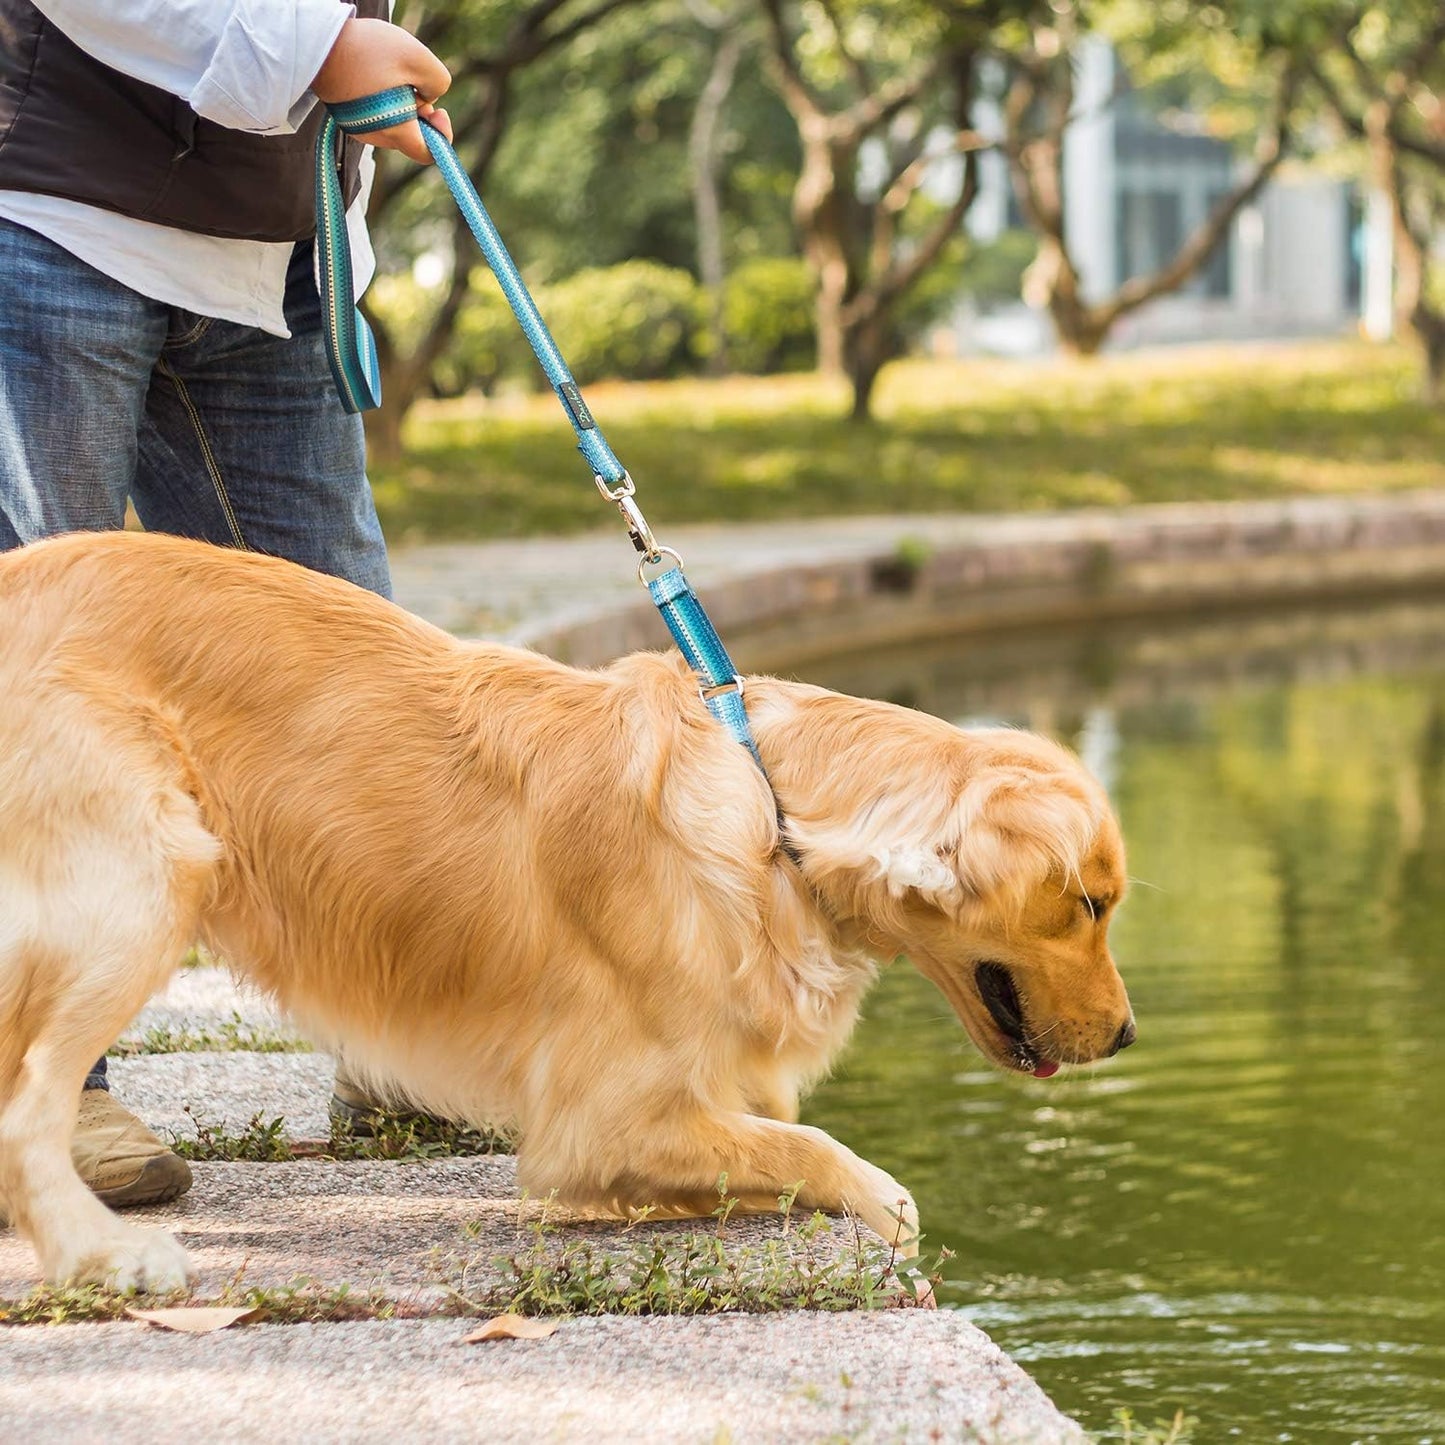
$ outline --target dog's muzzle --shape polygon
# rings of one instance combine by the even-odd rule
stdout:
[[[1056,1063],[1042,1059],[1027,1038],[1026,1022],[1019,993],[1011,975],[1005,966],[996,962],[983,962],[976,967],[975,979],[980,997],[999,1030],[1013,1045],[1014,1061],[1021,1070],[1033,1073],[1038,1077],[1048,1077],[1058,1070]]]

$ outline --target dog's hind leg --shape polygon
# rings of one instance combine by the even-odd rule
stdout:
[[[184,1286],[188,1273],[185,1254],[171,1236],[126,1224],[95,1198],[76,1174],[69,1149],[86,1072],[178,963],[194,934],[220,845],[202,824],[198,807],[157,753],[137,757],[123,734],[107,734],[108,752],[97,760],[93,740],[62,758],[0,768],[0,1196],[18,1228],[35,1247],[48,1282],[107,1282],[120,1289],[168,1290]]]

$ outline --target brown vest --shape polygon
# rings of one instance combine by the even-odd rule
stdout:
[[[63,196],[151,222],[218,237],[280,242],[306,239],[315,233],[314,154],[323,114],[318,105],[295,134],[267,137],[233,130],[201,118],[182,99],[109,68],[78,48],[28,0],[0,0],[0,188]],[[343,156],[343,188],[348,204],[357,193],[361,146],[347,139]],[[357,0],[358,16],[384,19],[388,0]]]

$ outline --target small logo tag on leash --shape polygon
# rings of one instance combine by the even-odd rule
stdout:
[[[596,423],[575,383],[570,381],[561,384],[560,393],[570,412],[577,427],[584,430],[596,429]]]

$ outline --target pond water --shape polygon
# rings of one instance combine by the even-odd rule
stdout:
[[[811,681],[916,705],[956,721],[1008,721],[1050,732],[1076,746],[1108,785],[1122,816],[1135,885],[1110,936],[1138,1013],[1139,1044],[1110,1062],[1040,1081],[1002,1076],[984,1065],[939,995],[903,964],[884,975],[841,1067],[804,1112],[914,1189],[930,1247],[950,1246],[943,1298],[988,1331],[1070,1413],[1107,1439],[1119,1434],[1119,1408],[1148,1423],[1181,1409],[1198,1418],[1195,1441],[1445,1442],[1445,603],[1382,607],[969,642],[821,664],[803,671]]]

